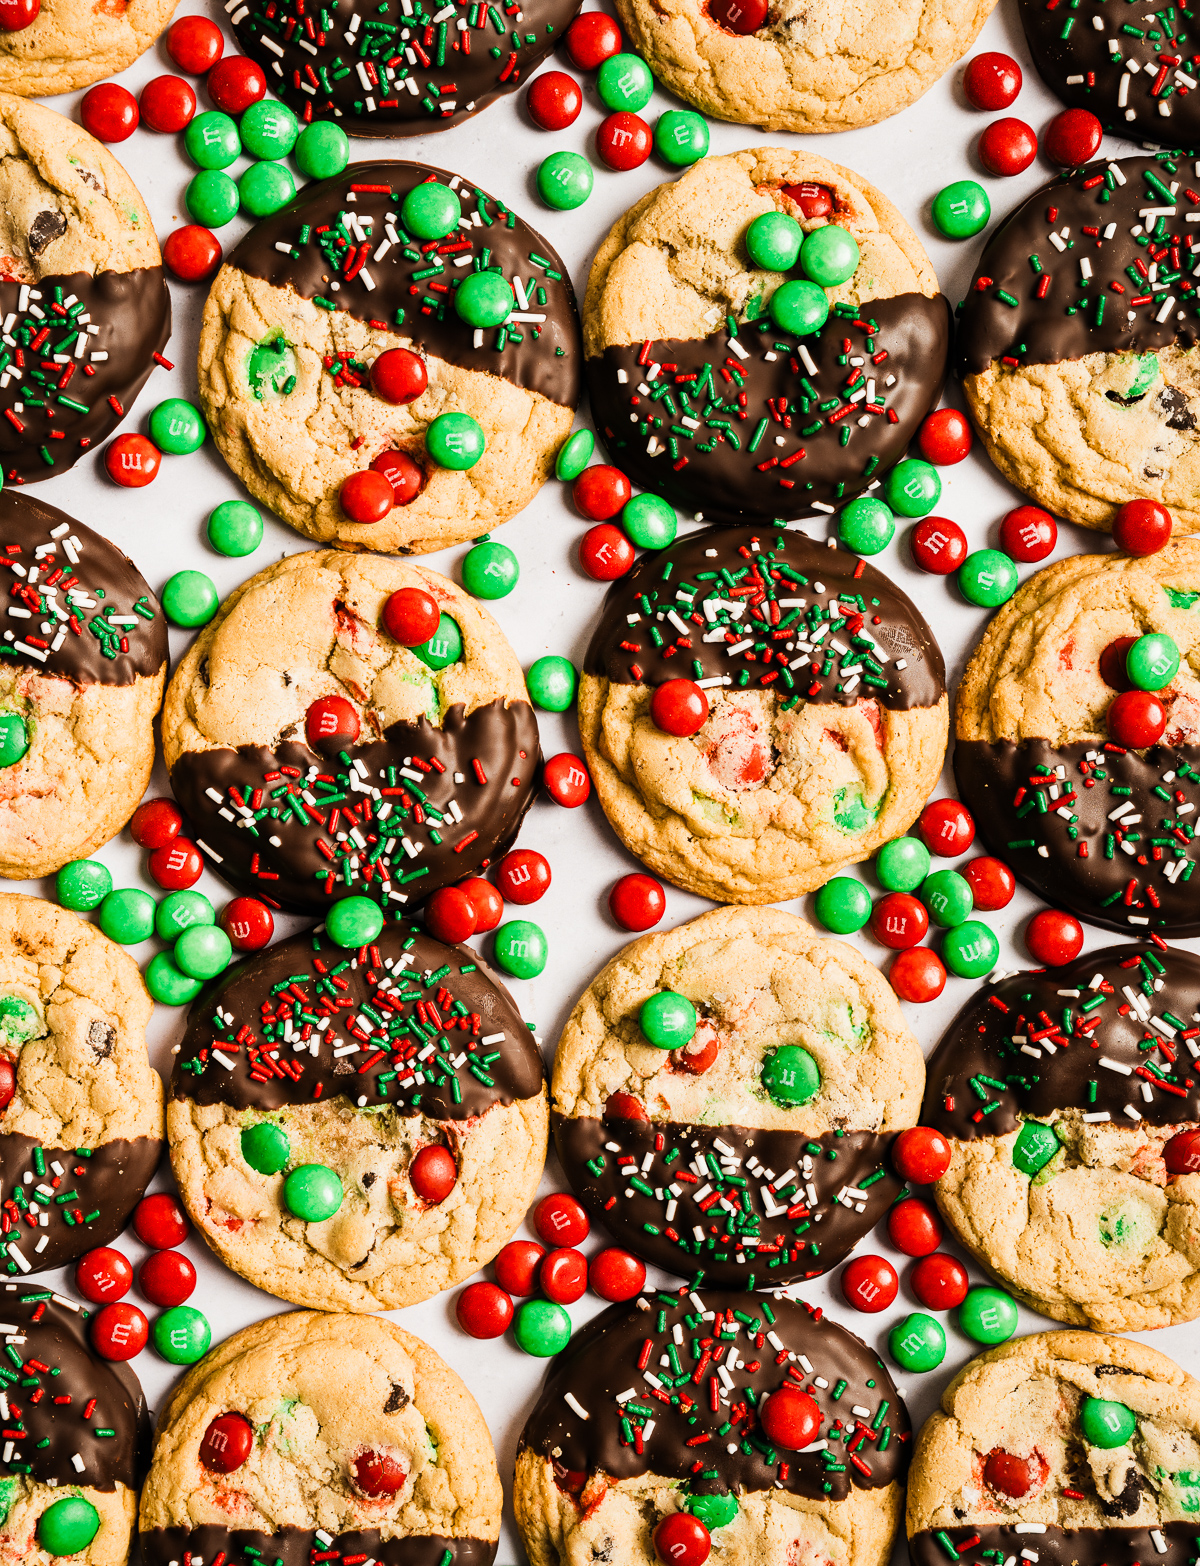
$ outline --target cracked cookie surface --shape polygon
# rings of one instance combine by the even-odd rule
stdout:
[[[178,0],[71,0],[43,0],[33,24],[18,31],[0,33],[0,90],[22,96],[47,97],[80,89],[120,73],[150,47],[169,22]]]

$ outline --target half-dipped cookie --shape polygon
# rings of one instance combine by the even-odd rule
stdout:
[[[728,1288],[761,1288],[823,1273],[837,1264],[884,1214],[900,1189],[887,1160],[894,1134],[914,1124],[924,1083],[923,1060],[894,994],[878,970],[849,945],[819,938],[805,922],[778,909],[714,909],[673,931],[646,935],[620,952],[583,992],[559,1041],[552,1080],[552,1121],[556,1147],[568,1180],[592,1216],[628,1248],[668,1271]]]

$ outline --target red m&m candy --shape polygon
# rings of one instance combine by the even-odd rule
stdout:
[[[914,560],[918,567],[931,574],[948,575],[956,571],[966,558],[969,551],[966,536],[959,525],[943,517],[929,516],[917,523],[910,536],[910,544]]]
[[[1112,532],[1114,541],[1121,550],[1136,556],[1146,556],[1158,552],[1170,541],[1173,523],[1171,515],[1167,508],[1152,500],[1138,499],[1126,503],[1119,508],[1113,523]]]
[[[975,909],[979,911],[995,911],[1007,906],[1015,893],[1016,881],[1012,871],[999,859],[989,856],[982,856],[968,862],[960,871],[971,887]]]
[[[0,1057],[0,1110],[6,1108],[14,1096],[16,1089],[16,1073],[12,1061]]]
[[[1008,55],[997,52],[985,52],[970,61],[964,73],[963,85],[966,96],[973,107],[993,112],[1007,108],[1014,102],[1022,87],[1022,72],[1017,62]]]
[[[1166,713],[1162,703],[1151,691],[1133,690],[1118,694],[1110,704],[1106,717],[1108,732],[1111,738],[1117,745],[1130,749],[1141,749],[1156,744],[1166,728]]]
[[[409,1173],[410,1182],[416,1195],[422,1200],[436,1206],[444,1201],[457,1184],[458,1174],[456,1161],[447,1148],[438,1144],[430,1144],[421,1148],[410,1164]]]
[[[164,846],[178,836],[183,823],[182,813],[174,801],[163,797],[144,801],[138,806],[130,820],[129,829],[134,842],[143,848],[154,849]]]
[[[1057,524],[1052,515],[1038,507],[1026,505],[1010,510],[1002,520],[1000,527],[1000,548],[1019,563],[1036,563],[1046,558],[1053,550],[1057,541]]]
[[[917,945],[900,951],[889,968],[888,977],[893,989],[900,998],[916,1004],[925,1004],[937,998],[943,991],[947,977],[945,967],[939,955],[928,947]]]
[[[1039,1468],[1035,1458],[1017,1455],[998,1447],[989,1452],[984,1463],[983,1474],[985,1481],[991,1489],[1012,1499],[1018,1499],[1028,1494],[1038,1479]]]
[[[1050,967],[1066,965],[1079,955],[1083,945],[1083,932],[1081,924],[1072,915],[1058,910],[1043,909],[1031,919],[1025,929],[1025,944],[1034,961]]]
[[[611,523],[601,523],[585,532],[579,544],[580,565],[592,579],[602,581],[614,580],[627,573],[634,565],[635,551],[632,543],[622,529]]]
[[[953,408],[942,408],[928,415],[921,425],[918,436],[918,444],[924,460],[939,465],[951,465],[963,461],[970,451],[972,439],[970,424],[964,414]]]
[[[907,893],[889,893],[875,902],[870,919],[870,928],[876,939],[892,949],[901,949],[915,946],[923,940],[928,931],[928,912],[918,899]]]
[[[759,1406],[759,1416],[764,1435],[771,1444],[788,1450],[797,1451],[809,1445],[819,1437],[822,1415],[813,1397],[797,1388],[784,1384],[769,1394]]]
[[[892,1243],[904,1254],[913,1257],[923,1257],[935,1251],[942,1240],[943,1225],[936,1211],[930,1204],[915,1197],[909,1197],[894,1205],[888,1213],[888,1232]]]
[[[478,1282],[467,1286],[458,1296],[455,1307],[456,1317],[461,1328],[474,1338],[486,1340],[500,1337],[511,1323],[513,1315],[513,1300],[503,1289],[490,1282]]]
[[[940,1251],[922,1258],[912,1270],[909,1281],[918,1301],[929,1309],[942,1311],[952,1309],[963,1302],[968,1291],[968,1275],[966,1269],[955,1259]]]
[[[371,1499],[389,1501],[403,1489],[407,1479],[407,1468],[400,1459],[388,1452],[369,1450],[359,1453],[352,1461],[351,1470],[354,1485],[361,1493]]]
[[[370,464],[372,470],[382,474],[392,486],[394,505],[406,506],[420,493],[424,480],[424,474],[420,465],[409,453],[393,448],[375,455]]]
[[[438,890],[428,899],[423,910],[424,923],[430,934],[440,941],[453,945],[468,940],[476,931],[477,923],[475,907],[470,896],[459,887],[446,887]]]
[[[169,891],[188,889],[198,880],[203,870],[203,859],[197,846],[189,839],[179,836],[166,845],[153,851],[149,857],[147,867],[151,876],[158,885]]]
[[[136,1356],[146,1345],[149,1329],[147,1317],[137,1306],[122,1302],[107,1304],[90,1319],[90,1336],[93,1347],[103,1358],[114,1361],[126,1361]]]
[[[941,1178],[948,1168],[951,1160],[951,1146],[943,1134],[930,1127],[918,1126],[902,1131],[893,1145],[892,1162],[897,1172],[905,1181],[918,1184],[932,1183]]]
[[[594,465],[585,469],[575,480],[572,487],[572,500],[583,516],[596,521],[606,521],[618,513],[631,498],[632,490],[629,480],[618,468],[608,465]]]
[[[577,119],[582,107],[582,91],[574,78],[561,71],[547,71],[535,78],[526,92],[526,106],[535,124],[542,129],[552,131],[565,129]]]
[[[118,436],[110,443],[105,452],[105,467],[113,481],[124,487],[144,487],[154,480],[161,464],[161,453],[146,436],[135,433],[127,433]]]
[[[427,389],[428,379],[425,362],[420,355],[403,348],[394,348],[381,353],[373,362],[370,369],[370,378],[373,391],[388,402],[397,405],[405,405],[415,400]]]
[[[1004,177],[1016,175],[1029,167],[1037,153],[1037,139],[1031,127],[1015,117],[1006,117],[991,123],[981,134],[977,146],[978,155],[985,168],[994,175]]]
[[[876,1313],[887,1309],[895,1300],[899,1285],[898,1275],[887,1259],[877,1255],[855,1257],[843,1270],[841,1277],[842,1292],[847,1302],[857,1310],[867,1313]]]
[[[527,1296],[534,1292],[537,1274],[543,1257],[546,1253],[545,1247],[535,1242],[516,1240],[505,1245],[495,1258],[494,1267],[497,1283],[511,1296]]]
[[[709,703],[704,691],[691,680],[680,678],[666,681],[655,689],[651,699],[650,710],[652,719],[658,728],[677,737],[688,737],[697,733],[703,727],[709,716]]]
[[[24,30],[35,21],[40,11],[40,0],[0,0],[0,28],[10,33]]]
[[[212,1473],[227,1474],[237,1471],[247,1460],[253,1448],[254,1439],[253,1428],[246,1416],[237,1412],[228,1412],[215,1417],[209,1424],[201,1441],[198,1455],[202,1465]]]
[[[628,171],[640,166],[649,157],[653,143],[651,128],[639,115],[626,111],[618,111],[602,121],[596,132],[596,148],[598,156],[609,167],[617,171]]]
[[[711,1553],[711,1538],[707,1527],[695,1516],[685,1510],[664,1516],[654,1529],[653,1540],[655,1552],[660,1561],[671,1566],[702,1566]]]
[[[197,107],[196,95],[189,83],[174,75],[163,75],[153,79],[142,89],[139,99],[141,121],[151,130],[163,133],[173,133],[183,130],[192,121]]]
[[[179,1201],[170,1193],[159,1193],[142,1198],[134,1211],[133,1224],[137,1237],[154,1249],[167,1249],[179,1246],[190,1232],[190,1225]]]
[[[359,737],[361,726],[357,710],[346,698],[336,695],[327,695],[312,702],[305,712],[305,739],[310,748],[322,754],[333,756],[355,744]]]
[[[741,36],[747,36],[758,30],[766,19],[769,8],[768,0],[712,0],[709,10],[712,19],[724,28]]]
[[[201,281],[210,276],[220,263],[222,256],[220,243],[210,229],[198,224],[188,224],[172,232],[162,246],[163,259],[170,271],[182,281]]]
[[[1112,689],[1119,692],[1131,691],[1135,688],[1128,674],[1127,659],[1129,651],[1138,639],[1133,636],[1118,637],[1104,649],[1099,660],[1099,671],[1104,682]]]
[[[516,849],[504,856],[496,870],[499,889],[506,900],[517,905],[527,905],[537,901],[545,894],[551,883],[551,868],[544,856],[534,850]]]
[[[609,1095],[605,1103],[604,1120],[633,1120],[648,1122],[650,1117],[643,1105],[632,1095],[619,1091]]]
[[[1167,1143],[1164,1149],[1164,1160],[1169,1173],[1177,1175],[1191,1174],[1200,1172],[1200,1128],[1177,1133]]]
[[[235,950],[245,952],[260,950],[269,943],[274,932],[273,916],[270,909],[258,899],[247,896],[241,896],[231,900],[222,911],[219,922]]]
[[[189,73],[199,75],[209,70],[222,55],[224,43],[223,36],[216,24],[206,18],[198,16],[185,16],[174,22],[168,30],[166,40],[167,50],[176,65]]]
[[[197,1279],[195,1267],[185,1255],[175,1250],[154,1251],[142,1264],[138,1273],[139,1288],[149,1302],[167,1309],[184,1303],[194,1291]]]
[[[1101,143],[1103,128],[1099,119],[1093,113],[1081,108],[1069,108],[1059,113],[1050,123],[1043,137],[1042,148],[1049,161],[1065,168],[1078,167],[1094,157]]]
[[[635,1255],[620,1248],[609,1247],[592,1258],[589,1264],[588,1282],[593,1291],[603,1299],[613,1302],[621,1302],[634,1298],[643,1288],[646,1278],[646,1267]]]
[[[783,194],[798,205],[806,218],[828,217],[834,211],[834,202],[833,193],[829,187],[812,182],[803,182],[799,184],[786,184],[781,187]]]
[[[932,802],[925,807],[918,821],[918,832],[931,853],[946,857],[955,857],[968,849],[974,839],[975,827],[970,814],[962,803],[954,799],[944,798]]]
[[[613,886],[609,895],[609,909],[616,922],[627,931],[639,933],[650,928],[661,920],[665,911],[665,893],[660,883],[652,877],[643,873],[632,873],[619,879]]]
[[[563,1193],[555,1193],[540,1200],[534,1210],[534,1226],[541,1240],[548,1246],[576,1246],[586,1239],[590,1229],[590,1224],[582,1204],[573,1196]]]
[[[549,758],[544,764],[543,779],[546,790],[555,803],[566,808],[576,808],[584,803],[590,795],[591,783],[585,764],[578,756],[563,752]]]
[[[216,108],[232,116],[239,116],[252,104],[263,99],[266,93],[266,78],[261,66],[244,55],[231,55],[220,60],[209,72],[206,83],[209,95]]]
[[[350,474],[343,482],[339,491],[339,502],[342,512],[350,521],[361,524],[377,523],[387,516],[395,504],[394,490],[389,477],[372,467]]]
[[[80,104],[80,116],[84,128],[99,141],[110,144],[120,143],[132,135],[139,122],[139,111],[137,101],[127,89],[114,82],[103,82],[86,92]]]
[[[438,629],[440,613],[437,603],[429,593],[419,588],[401,588],[391,594],[384,605],[383,616],[385,627],[394,640],[406,647],[419,646],[430,639]]]
[[[460,883],[455,889],[469,900],[474,916],[474,933],[486,933],[496,928],[503,917],[504,904],[501,894],[492,883],[481,877],[472,877]]]
[[[111,1247],[100,1247],[84,1253],[76,1263],[75,1276],[76,1287],[86,1300],[93,1303],[105,1303],[118,1300],[127,1293],[133,1282],[133,1268],[124,1254]]]
[[[583,1253],[573,1248],[558,1248],[548,1252],[542,1261],[539,1273],[539,1280],[543,1293],[553,1302],[564,1305],[573,1303],[583,1296],[587,1286],[588,1264]]]
[[[618,25],[609,14],[599,11],[590,11],[580,15],[570,24],[565,35],[566,48],[574,64],[582,70],[593,70],[621,50],[621,34]]]

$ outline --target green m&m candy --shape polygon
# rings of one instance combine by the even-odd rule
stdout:
[[[199,1309],[186,1305],[177,1305],[166,1310],[153,1322],[152,1339],[155,1349],[161,1357],[170,1363],[178,1365],[193,1365],[205,1355],[211,1343],[211,1329],[205,1316]]]
[[[979,1286],[969,1290],[958,1311],[958,1324],[962,1331],[976,1342],[992,1345],[1004,1342],[1011,1338],[1018,1324],[1018,1310],[1015,1301],[1002,1290],[987,1286]]]
[[[327,914],[325,925],[326,932],[335,944],[346,949],[358,949],[375,941],[383,927],[383,915],[379,905],[366,896],[352,896],[337,901]]]
[[[585,203],[592,191],[594,179],[592,169],[586,158],[574,152],[561,151],[552,154],[541,162],[537,171],[536,182],[539,195],[546,205],[556,210],[573,210]]]
[[[146,986],[153,999],[161,1004],[176,1007],[189,1004],[200,992],[203,986],[202,981],[180,969],[169,952],[159,952],[148,964],[144,975]]]
[[[884,493],[888,504],[898,514],[913,518],[926,516],[933,509],[941,495],[941,482],[934,465],[919,459],[904,459],[893,468],[886,481]]]
[[[112,940],[123,945],[136,944],[150,937],[154,933],[155,905],[152,895],[140,889],[128,888],[109,892],[100,905],[99,922],[101,930]]]
[[[952,870],[947,869],[935,872],[927,877],[921,885],[919,895],[935,924],[943,928],[951,929],[961,925],[970,915],[974,906],[972,889],[965,877]]]
[[[783,1045],[771,1051],[764,1059],[761,1070],[761,1081],[772,1100],[786,1109],[810,1102],[820,1090],[821,1076],[817,1062],[807,1050],[795,1045]]]
[[[213,110],[196,115],[190,122],[184,135],[186,153],[200,169],[224,169],[235,161],[242,151],[236,122],[226,114]]]
[[[150,439],[163,451],[169,454],[188,454],[196,450],[203,444],[206,434],[205,424],[199,410],[183,398],[170,398],[158,404],[151,413],[149,424]]]
[[[528,671],[526,681],[531,700],[536,707],[548,711],[561,712],[567,710],[574,701],[577,682],[576,671],[568,659],[555,655],[547,655],[535,661]]]
[[[204,625],[214,616],[219,605],[219,596],[215,585],[206,574],[192,569],[175,573],[165,584],[161,594],[162,607],[169,621],[179,627],[192,628]]]
[[[404,199],[401,209],[401,226],[411,234],[422,240],[444,239],[456,227],[462,214],[460,200],[456,193],[436,180],[416,185]]]
[[[439,618],[438,629],[428,641],[409,650],[435,672],[461,660],[463,651],[461,631],[456,621],[443,611]]]
[[[1118,1402],[1086,1396],[1080,1408],[1080,1425],[1085,1440],[1095,1447],[1108,1450],[1127,1445],[1137,1428],[1137,1417],[1129,1407]]]
[[[912,892],[924,881],[929,872],[931,856],[924,843],[916,837],[904,836],[890,841],[879,850],[875,862],[876,875],[886,891]]]
[[[196,979],[207,980],[222,972],[232,959],[232,945],[226,932],[217,925],[196,924],[185,930],[176,941],[173,954],[176,965],[185,973]]]
[[[473,417],[462,412],[452,411],[440,415],[433,420],[426,432],[426,448],[435,462],[447,469],[465,471],[475,466],[484,454],[486,442],[483,429]]]
[[[155,917],[155,933],[163,940],[174,942],[183,931],[193,926],[215,925],[216,921],[215,911],[207,897],[192,889],[171,892],[159,902]]]
[[[596,77],[596,89],[602,103],[610,110],[637,113],[648,103],[653,93],[654,79],[649,67],[640,56],[632,53],[618,53],[607,58],[600,67]]]
[[[328,121],[316,121],[301,130],[293,150],[295,160],[302,173],[313,179],[324,179],[341,173],[348,165],[350,149],[349,138],[339,125]]]
[[[514,1336],[519,1347],[530,1356],[548,1358],[558,1353],[568,1345],[571,1335],[571,1321],[567,1310],[561,1305],[550,1301],[533,1299],[523,1302],[517,1309],[514,1325]]]
[[[591,430],[579,429],[571,435],[560,450],[556,459],[555,470],[556,478],[564,482],[572,482],[582,473],[589,463],[594,452],[595,438]]]
[[[786,272],[796,264],[805,235],[801,225],[785,213],[773,211],[761,215],[752,221],[745,233],[746,250],[755,266],[767,271]]]
[[[284,158],[292,151],[299,136],[299,124],[295,115],[286,105],[276,100],[264,98],[246,107],[239,120],[239,132],[243,148],[256,159],[274,160]]]
[[[1151,633],[1139,637],[1129,649],[1126,658],[1126,673],[1136,688],[1147,691],[1158,691],[1171,683],[1180,668],[1180,651],[1172,637],[1162,633]]]
[[[218,169],[202,169],[189,183],[185,190],[184,199],[187,210],[194,221],[212,229],[218,228],[230,222],[239,210],[240,198],[237,184],[229,175]]]
[[[686,1510],[701,1521],[710,1533],[731,1523],[738,1514],[740,1508],[737,1497],[731,1493],[688,1496],[685,1504]]]
[[[829,302],[825,291],[815,283],[805,279],[793,279],[783,284],[772,294],[769,306],[771,318],[781,330],[799,336],[813,335],[823,327],[829,315]]]
[[[889,1333],[888,1344],[890,1355],[903,1369],[914,1372],[927,1372],[942,1364],[946,1351],[946,1339],[944,1329],[934,1317],[922,1312],[913,1312],[895,1325]]]
[[[240,1148],[243,1159],[256,1172],[269,1175],[277,1173],[286,1167],[290,1156],[290,1139],[284,1127],[270,1121],[262,1121],[243,1129],[240,1139]]]
[[[864,496],[853,500],[843,508],[837,523],[839,541],[848,549],[860,555],[872,555],[878,553],[890,543],[895,531],[895,521],[892,512],[884,502],[873,497]]]
[[[977,920],[967,920],[947,932],[942,948],[942,955],[947,968],[957,976],[971,978],[983,977],[995,968],[999,955],[998,939],[987,925]]]
[[[495,600],[506,596],[516,587],[520,573],[519,563],[516,554],[506,546],[496,542],[489,541],[477,545],[470,550],[462,562],[462,585],[476,599]]]
[[[311,1163],[298,1166],[289,1173],[284,1182],[284,1201],[289,1211],[304,1222],[321,1222],[333,1216],[340,1208],[344,1195],[342,1181],[334,1170],[323,1164]]]
[[[1051,1126],[1037,1121],[1026,1121],[1022,1126],[1013,1146],[1012,1159],[1014,1166],[1021,1172],[1030,1177],[1038,1173],[1057,1153],[1060,1145],[1058,1137]]]
[[[89,911],[99,906],[112,889],[112,874],[105,865],[93,858],[69,861],[58,871],[56,879],[56,896],[62,906],[77,911]]]
[[[835,877],[819,889],[815,901],[815,914],[822,926],[834,933],[842,934],[854,933],[865,925],[871,914],[872,900],[866,887],[854,877]]]
[[[28,751],[30,742],[29,733],[25,720],[19,714],[10,713],[0,716],[0,769],[14,765],[22,759]]]
[[[675,167],[688,167],[705,157],[709,149],[710,138],[707,123],[701,115],[690,111],[671,110],[663,113],[656,123],[654,131],[655,150],[664,161]]]
[[[938,230],[945,238],[962,239],[972,237],[985,227],[991,216],[990,202],[985,189],[974,180],[960,180],[944,187],[933,200],[931,216]]]
[[[665,549],[675,540],[678,525],[675,511],[666,501],[651,493],[643,493],[632,497],[624,506],[621,513],[621,525],[630,539],[638,548]]]
[[[470,274],[463,279],[453,296],[455,310],[460,319],[471,327],[485,329],[501,325],[510,315],[516,303],[512,287],[504,277],[497,273],[486,271]]]
[[[639,1026],[646,1040],[655,1048],[666,1050],[684,1047],[694,1036],[698,1022],[696,1008],[686,997],[671,991],[660,991],[647,999],[639,1011]]]
[[[241,557],[253,552],[261,542],[263,534],[263,517],[256,507],[246,501],[232,500],[219,504],[208,516],[206,527],[208,541],[217,552],[228,557]]]
[[[290,170],[281,163],[259,162],[254,164],[241,175],[238,181],[239,201],[241,210],[254,217],[265,217],[279,210],[295,195],[295,182]]]
[[[859,264],[860,254],[858,243],[849,231],[835,224],[827,224],[806,234],[800,251],[800,265],[806,276],[823,288],[836,287],[852,278]]]
[[[545,969],[548,953],[548,943],[540,926],[529,920],[511,920],[500,926],[495,935],[494,953],[497,963],[507,972],[518,978],[529,979],[536,977]]]
[[[958,585],[963,595],[968,601],[981,607],[998,607],[1008,601],[1016,590],[1018,578],[1015,564],[1010,557],[998,550],[982,549],[971,553],[959,568],[957,575]]]
[[[37,1524],[37,1541],[46,1553],[56,1556],[69,1556],[83,1552],[98,1534],[101,1524],[100,1515],[94,1505],[83,1497],[69,1495],[56,1500],[41,1514]]]

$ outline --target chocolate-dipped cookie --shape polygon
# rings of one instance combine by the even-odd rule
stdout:
[[[198,368],[201,401],[219,451],[249,490],[295,529],[322,543],[405,554],[429,552],[489,531],[522,509],[550,475],[557,451],[570,429],[579,394],[581,358],[578,316],[569,276],[554,250],[509,208],[462,177],[419,163],[387,161],[351,165],[342,175],[305,188],[292,202],[251,230],[231,253],[210,289],[202,322]],[[394,506],[368,521],[341,492],[346,481],[370,467],[391,480]]]
[[[146,1054],[145,1029],[153,1009],[135,962],[96,927],[73,913],[34,897],[0,893],[0,1182],[3,1210],[0,1220],[0,1257],[5,1271],[14,1276],[65,1265],[92,1248],[109,1244],[123,1229],[155,1171],[163,1147],[163,1087]]]
[[[954,768],[960,796],[972,811],[982,840],[1036,893],[1097,925],[1135,935],[1151,930],[1182,936],[1200,933],[1200,877],[1194,877],[1195,808],[1200,799],[1200,590],[1200,543],[1186,538],[1147,558],[1083,554],[1051,565],[1029,579],[996,615],[966,669],[956,698]],[[1163,639],[1154,645],[1179,657],[1178,669],[1152,694],[1165,720],[1156,743],[1118,744],[1111,735],[1122,732],[1115,703],[1133,690],[1127,664],[1131,646],[1145,634]]]
[[[610,589],[586,656],[579,688],[579,721],[584,750],[601,805],[622,842],[643,862],[681,887],[720,901],[752,904],[786,900],[818,888],[841,866],[864,859],[915,821],[942,768],[948,723],[943,660],[929,627],[909,598],[868,563],[792,530],[747,528],[692,531],[665,551],[648,553]],[[691,736],[660,729],[650,709],[655,691],[670,680],[698,685],[708,717]]]
[[[49,874],[70,860],[93,854],[125,825],[146,788],[154,760],[153,722],[160,708],[168,661],[167,627],[159,603],[131,560],[115,545],[65,513],[16,489],[0,490],[0,568],[7,590],[6,624],[0,642],[0,875],[18,879]]]
[[[984,249],[960,315],[956,341],[957,366],[972,415],[994,463],[1007,480],[1056,514],[1087,527],[1106,531],[1123,502],[1148,495],[1171,508],[1179,532],[1200,528],[1195,473],[1200,451],[1192,354],[1200,325],[1190,271],[1200,232],[1189,218],[1200,213],[1189,164],[1166,151],[1155,155],[1094,162],[1048,182],[997,227]]]
[[[343,895],[368,895],[396,911],[413,908],[438,888],[474,873],[509,846],[531,802],[540,754],[537,725],[516,657],[490,614],[455,584],[429,570],[382,556],[329,552],[301,552],[267,568],[234,592],[199,635],[170,682],[163,714],[163,746],[173,790],[198,831],[199,845],[217,872],[234,886],[294,912],[321,912]],[[388,606],[396,594],[415,594],[441,613],[436,632],[415,648],[399,643],[388,626]]]
[[[67,469],[111,432],[126,415],[167,342],[172,316],[155,230],[140,194],[113,155],[79,126],[39,105],[0,91],[0,314],[4,318],[0,360],[0,464],[6,483],[37,481]]]
[[[563,1566],[567,1561],[610,1560],[641,1566],[678,1558],[699,1560],[706,1537],[714,1563],[749,1561],[774,1566],[805,1560],[839,1561],[848,1566],[881,1566],[888,1558],[899,1519],[911,1437],[907,1412],[885,1366],[865,1343],[811,1306],[782,1294],[746,1296],[698,1288],[613,1306],[589,1323],[551,1364],[540,1399],[524,1425],[517,1456],[513,1503],[525,1548],[535,1566]],[[695,1538],[695,1555],[675,1556],[663,1532]],[[680,1513],[690,1513],[695,1522],[682,1530]]]
[[[1188,952],[1149,945],[1112,947],[1051,970],[1012,974],[980,991],[955,1018],[930,1059],[922,1121],[950,1139],[952,1162],[935,1187],[937,1202],[959,1239],[1004,1285],[1033,1308],[1060,1321],[1104,1330],[1133,1331],[1194,1319],[1200,1312],[1200,1263],[1195,1238],[1200,1222],[1200,1092],[1196,1080],[1200,1016],[1200,959]]]
[[[594,1220],[603,1223],[621,1244],[674,1274],[747,1290],[823,1273],[837,1264],[884,1214],[900,1188],[886,1157],[895,1134],[914,1124],[925,1078],[922,1057],[891,989],[875,967],[848,945],[819,938],[805,922],[781,910],[723,908],[669,932],[646,935],[625,948],[600,972],[576,1005],[559,1042],[552,1081],[552,1126],[563,1171]]]
[[[532,1199],[544,1166],[547,1142],[547,1094],[542,1061],[527,1026],[497,975],[469,948],[444,946],[409,924],[388,924],[365,951],[340,949],[326,933],[309,932],[281,943],[231,969],[193,1004],[172,1076],[166,1121],[173,1165],[185,1207],[220,1259],[267,1291],[299,1304],[366,1311],[410,1305],[456,1283],[486,1263],[512,1235]]]
[[[638,485],[713,523],[766,523],[857,495],[877,481],[900,459],[938,396],[946,374],[951,313],[919,241],[895,206],[857,174],[808,152],[764,147],[703,161],[641,199],[614,225],[593,261],[584,308],[586,370],[594,420],[614,462]],[[826,288],[828,318],[820,329],[779,325],[777,291],[806,277],[799,263],[776,271],[755,262],[746,242],[755,221],[772,214],[788,225],[794,242],[830,224],[850,236],[851,273]]]
[[[89,1346],[86,1325],[89,1313],[63,1295],[8,1283],[0,1287],[0,1328],[7,1357],[0,1395],[5,1442],[0,1468],[0,1561],[6,1566],[47,1566],[66,1555],[89,1566],[123,1566],[129,1558],[137,1512],[138,1490],[148,1458],[149,1420],[140,1384],[130,1365],[99,1359]]]
[[[140,1499],[139,1540],[144,1566],[278,1566],[311,1566],[312,1559],[383,1566],[491,1566],[499,1534],[502,1494],[492,1443],[479,1408],[461,1380],[428,1345],[387,1319],[299,1311],[263,1321],[235,1333],[187,1373],[158,1421],[153,1462]]]

